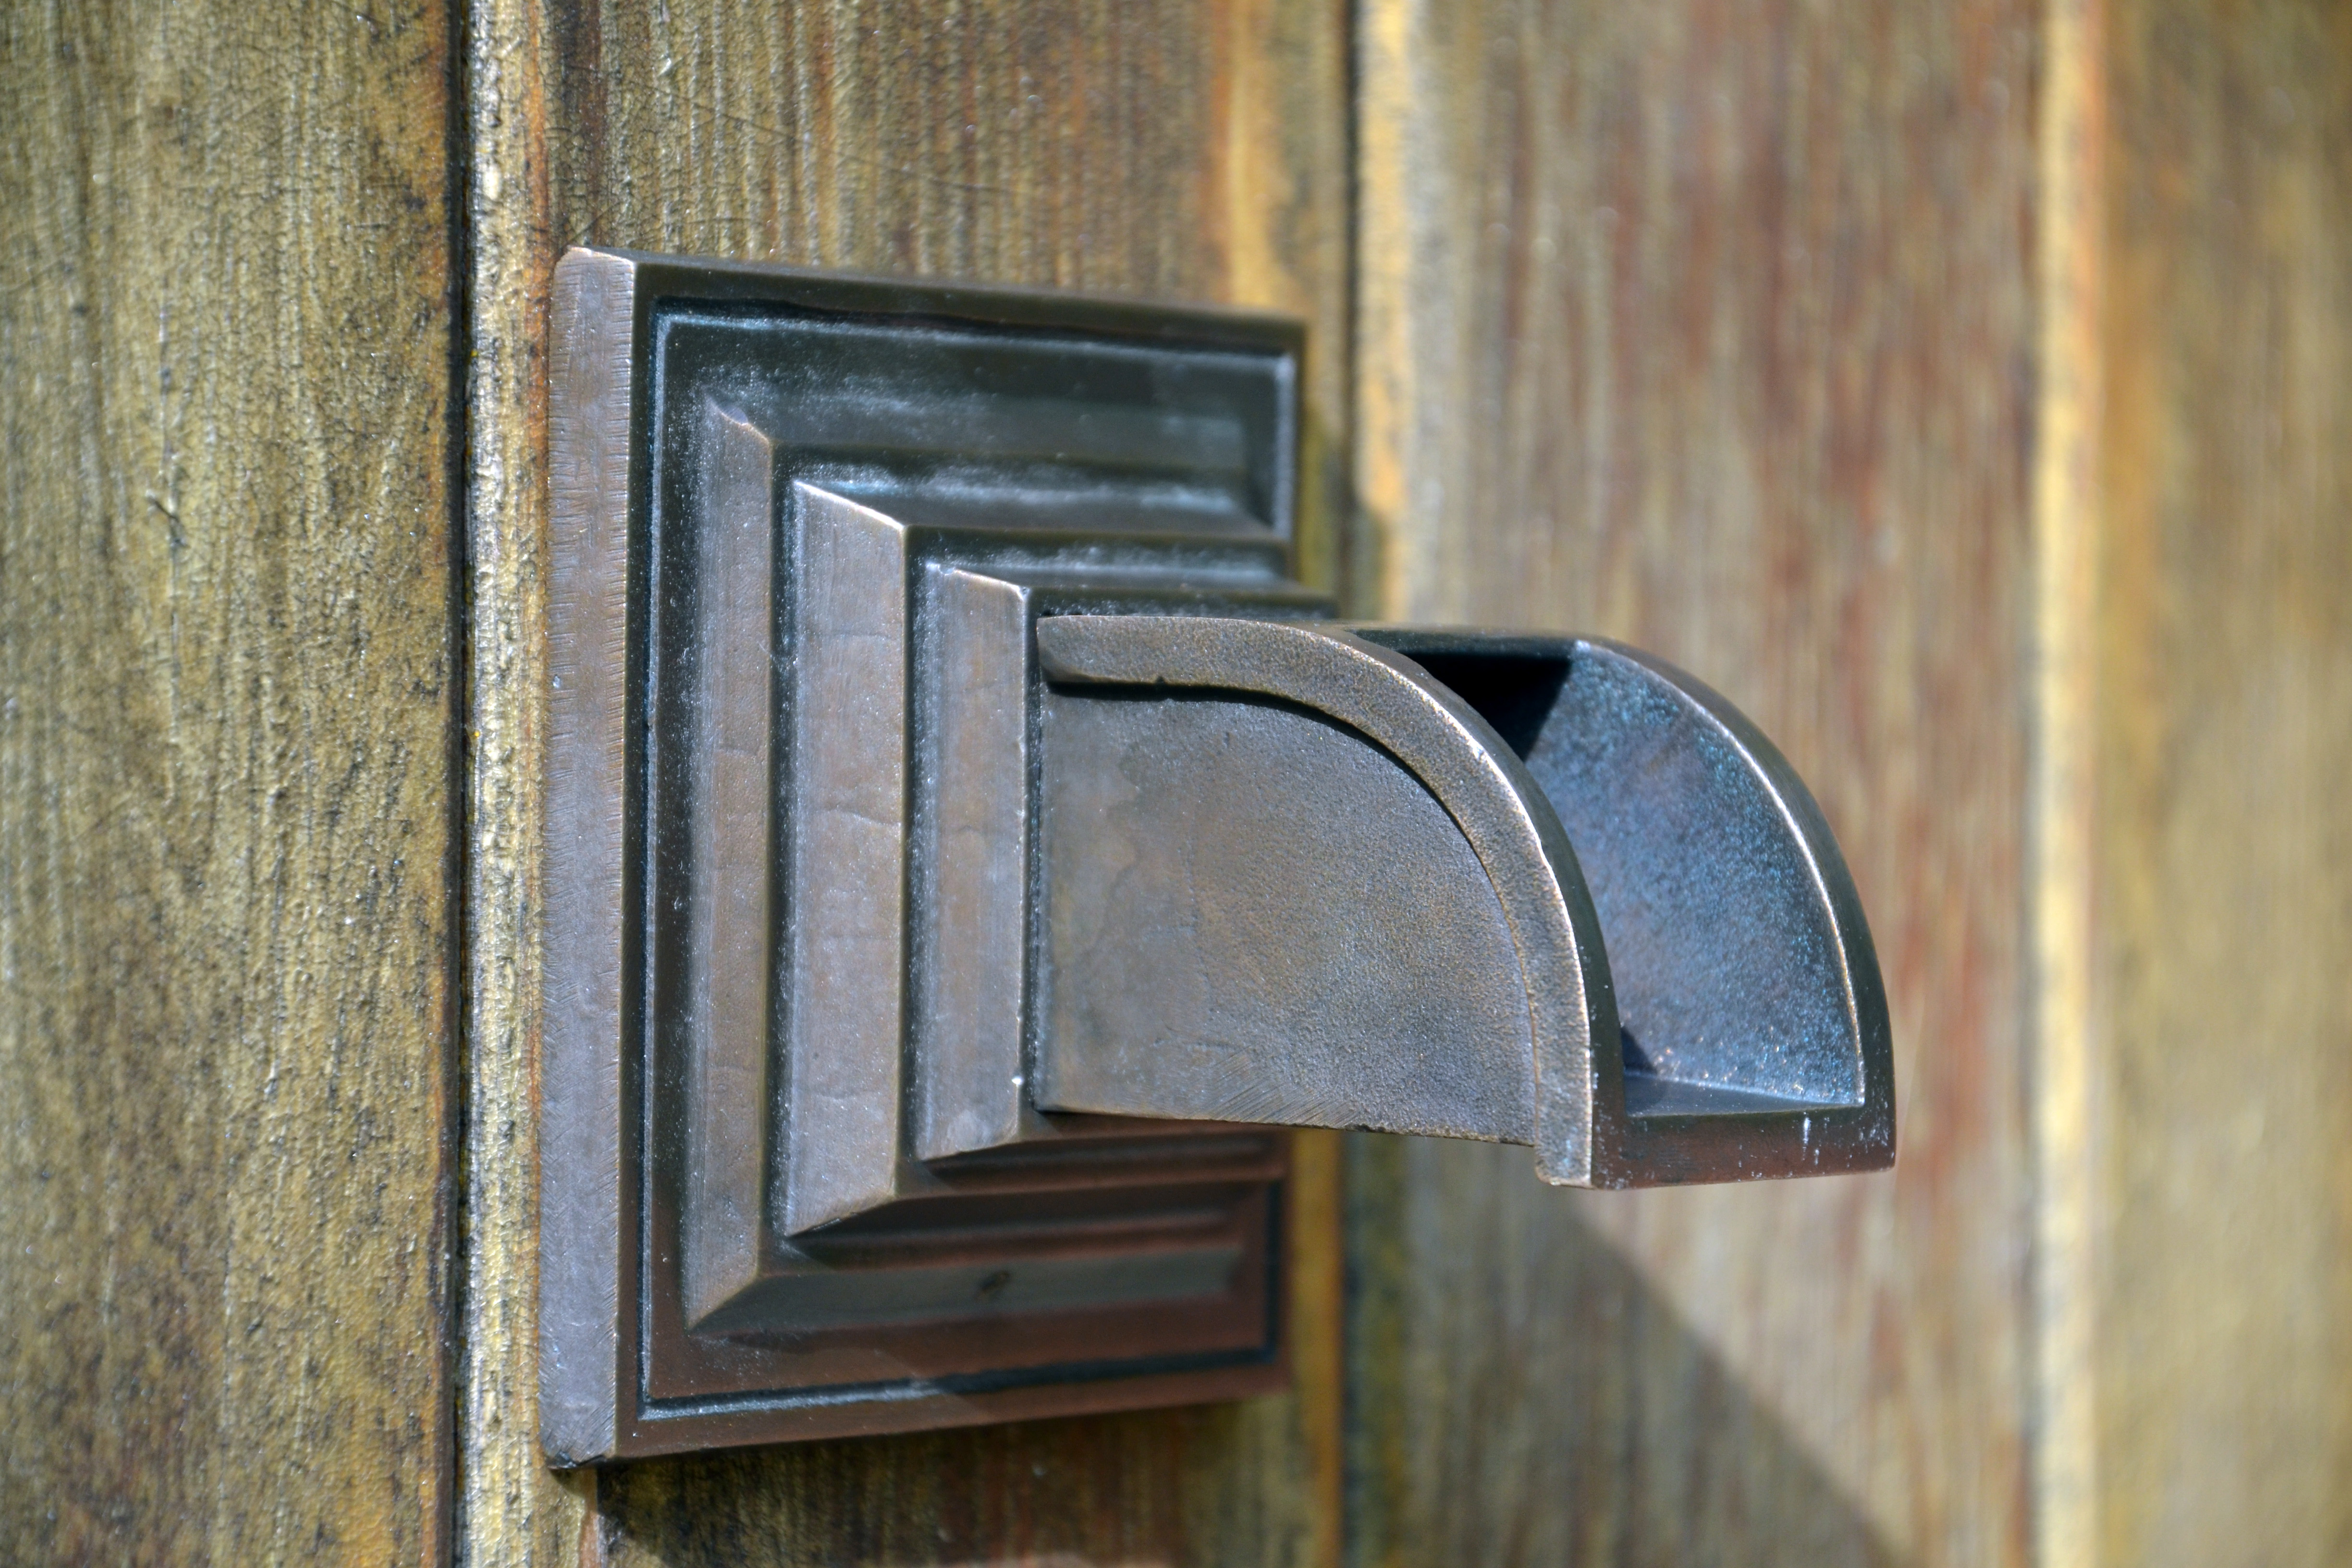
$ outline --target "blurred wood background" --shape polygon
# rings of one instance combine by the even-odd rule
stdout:
[[[2352,13],[2325,4],[2201,7],[2169,0],[2112,12],[2105,188],[2105,431],[2097,546],[2097,1023],[2105,1106],[2093,1383],[2095,1538],[2104,1561],[2172,1564],[2352,1562]]]
[[[1360,1279],[1351,1341],[1358,1548],[1366,1563],[1991,1563],[2022,1558],[2029,1535],[2026,1232],[2032,1205],[2023,1035],[2032,635],[2036,14],[2007,0],[1864,6],[1531,4],[1370,6],[1360,45],[1359,473],[1381,612],[1406,619],[1600,631],[1652,648],[1716,685],[1772,735],[1815,792],[1854,870],[1886,974],[1896,1037],[1900,1160],[1892,1175],[1628,1194],[1547,1192],[1504,1149],[1366,1139],[1354,1149],[1349,1255]]]
[[[2352,1556],[2352,14],[2316,0],[1296,1],[782,5],[780,0],[406,0],[345,7],[108,1],[0,7],[0,1280],[16,1328],[0,1345],[0,1557],[30,1562],[1479,1563],[2327,1564]],[[1869,907],[1895,1012],[1903,1151],[1892,1175],[1629,1196],[1541,1190],[1518,1152],[1370,1137],[1301,1139],[1295,1393],[1240,1405],[759,1452],[557,1479],[537,1460],[532,1326],[535,823],[548,269],[585,242],[1284,308],[1311,324],[1305,571],[1366,614],[1604,632],[1648,645],[1721,689],[1774,735],[1822,798]]]

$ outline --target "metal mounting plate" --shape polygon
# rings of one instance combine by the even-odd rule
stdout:
[[[1287,581],[1299,329],[1272,319],[574,250],[557,271],[550,419],[553,502],[545,872],[541,1157],[543,1439],[557,1463],[1234,1396],[1277,1387],[1284,1376],[1279,1250],[1286,1135],[1267,1129],[1034,1116],[1028,1142],[926,1161],[915,1142],[920,1110],[884,1118],[901,1198],[844,1221],[804,1229],[784,1214],[791,1119],[820,1116],[788,1007],[796,931],[793,855],[873,855],[878,945],[850,973],[889,1007],[919,1005],[929,960],[890,923],[898,885],[929,876],[922,735],[880,731],[882,805],[845,810],[848,836],[813,844],[783,776],[801,710],[833,700],[795,600],[809,494],[870,508],[902,525],[874,612],[907,647],[921,640],[930,577],[976,566],[1020,583],[1022,635],[1041,595],[1061,606],[1278,600],[1316,610]],[[924,663],[908,658],[899,725],[922,724]]]

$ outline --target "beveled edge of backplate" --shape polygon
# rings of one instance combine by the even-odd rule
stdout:
[[[1284,353],[1278,539],[1289,537],[1301,326],[1283,318],[1222,310],[1170,310],[1116,300],[810,272],[803,269],[575,247],[556,267],[551,312],[549,672],[541,925],[540,1348],[542,1446],[553,1464],[568,1466],[654,1454],[1237,1397],[1283,1387],[1287,1376],[1280,1283],[1286,1183],[1270,1184],[1264,1354],[1211,1364],[1077,1363],[991,1379],[911,1380],[763,1405],[756,1398],[648,1409],[643,1384],[645,1260],[643,1090],[632,1070],[631,974],[644,963],[629,911],[644,895],[630,862],[628,825],[642,740],[630,734],[631,690],[643,678],[631,536],[650,511],[655,416],[649,327],[656,302],[682,300],[1115,336],[1140,342]]]
[[[623,1019],[629,521],[643,479],[631,437],[636,373],[637,264],[628,257],[574,250],[556,268],[551,314],[549,679],[542,875],[540,1230],[541,1421],[543,1447],[561,1464],[608,1454],[616,1448],[623,1357],[621,1332],[631,1238],[624,1234]]]

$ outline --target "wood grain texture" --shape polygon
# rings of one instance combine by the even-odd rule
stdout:
[[[2039,89],[2035,252],[2039,312],[2032,473],[2032,640],[2027,822],[2027,1112],[2034,1194],[2031,1237],[2032,1560],[2047,1568],[2086,1568],[2096,1560],[2098,1496],[2097,1363],[2102,1174],[2109,1071],[2098,1015],[2096,898],[2100,484],[2105,424],[2106,49],[2104,0],[2047,0]]]
[[[451,1416],[448,1359],[456,676],[451,591],[451,247],[446,196],[450,17],[437,4],[94,3],[0,13],[0,1217],[1,1555],[16,1562],[438,1562],[446,1554]]]
[[[1892,1175],[1632,1195],[1543,1191],[1511,1151],[1362,1139],[1350,1146],[1352,1555],[1361,1563],[2011,1563],[2029,1552],[2028,1133],[2023,1113],[2024,852],[2029,687],[2037,7],[2011,0],[1832,6],[1503,0],[1475,8],[1371,0],[1360,33],[1359,482],[1372,539],[1363,579],[1385,614],[1604,633],[1647,646],[1718,687],[1782,744],[1835,826],[1871,916],[1895,1014],[1902,1153]]]
[[[1301,546],[1310,573],[1328,582],[1339,568],[1335,517],[1347,414],[1347,122],[1343,11],[1336,3],[863,5],[617,0],[583,5],[481,0],[469,48],[474,291],[469,510],[474,567],[468,1238],[462,1428],[462,1533],[470,1562],[877,1563],[1055,1561],[1315,1563],[1336,1557],[1339,1482],[1336,1143],[1302,1137],[1296,1165],[1296,1394],[1240,1405],[632,1466],[598,1478],[555,1479],[540,1460],[534,1415],[536,918],[536,805],[544,680],[544,321],[549,275],[563,246],[581,243],[1278,308],[1307,317],[1320,354],[1309,366]]]
[[[2135,0],[2110,6],[2105,510],[2100,558],[2099,885],[2102,1001],[2112,1069],[2097,1384],[2100,1560],[2117,1563],[2310,1564],[2352,1562],[2352,16],[2340,6],[2273,0],[2235,5]]]

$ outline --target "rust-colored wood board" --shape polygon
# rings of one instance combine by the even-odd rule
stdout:
[[[2011,1563],[2028,1552],[2030,1153],[2023,1098],[2034,259],[2036,7],[2009,0],[1841,6],[1502,3],[1465,8],[1373,0],[1360,19],[1359,483],[1368,532],[1362,589],[1388,615],[1607,633],[1652,648],[1717,687],[1772,734],[1812,787],[1844,847],[1870,914],[1894,1008],[1901,1114],[1899,1167],[1888,1175],[1633,1194],[1542,1190],[1516,1151],[1360,1138],[1349,1150],[1351,1552],[1361,1563]]]
[[[452,605],[451,251],[446,192],[451,20],[438,4],[97,4],[10,7],[0,20],[0,1555],[17,1562],[441,1562],[446,1554],[452,1411],[448,1369],[456,678]]]
[[[2110,7],[2105,496],[2099,573],[2099,997],[2107,1037],[2104,1288],[2097,1305],[2096,1426],[2100,1560],[2144,1564],[2320,1564],[2352,1561],[2352,18],[2339,7],[2286,1],[2221,7],[2153,0]]]
[[[558,5],[488,0],[469,47],[475,313],[471,387],[474,688],[468,1263],[461,1463],[465,1547],[471,1563],[622,1563],[1327,1562],[1336,1557],[1339,1485],[1336,1142],[1301,1138],[1292,1184],[1293,1394],[1245,1404],[909,1438],[803,1446],[558,1478],[543,1466],[536,1431],[534,1076],[537,1059],[537,791],[544,687],[545,309],[553,262],[572,243],[1285,309],[1311,322],[1302,542],[1309,575],[1329,583],[1339,568],[1334,499],[1346,419],[1348,130],[1344,9],[1335,3],[788,5],[675,0]]]

